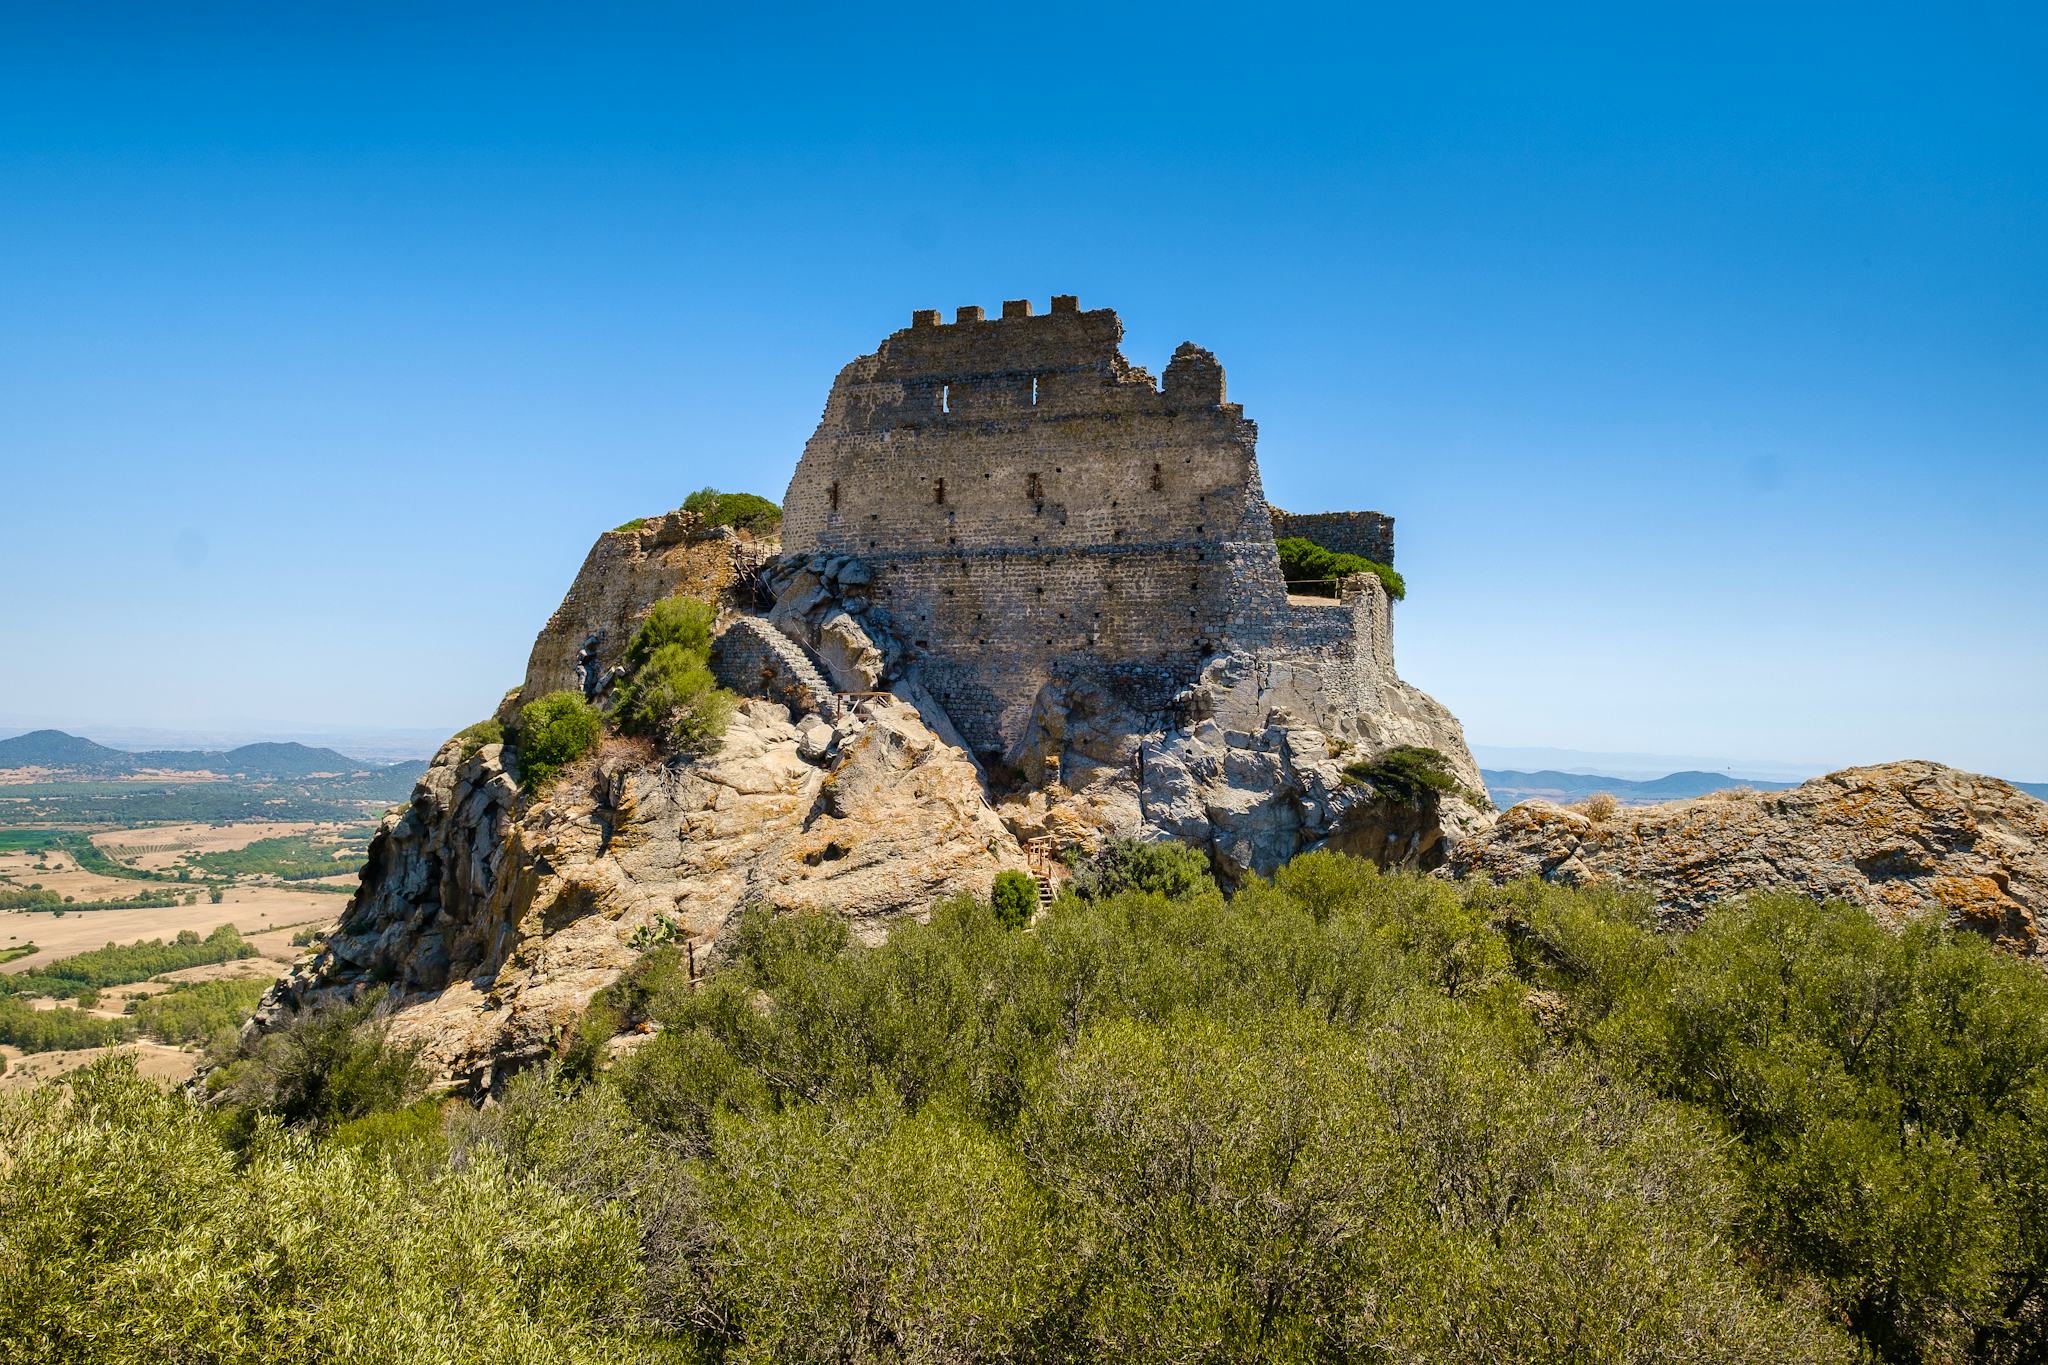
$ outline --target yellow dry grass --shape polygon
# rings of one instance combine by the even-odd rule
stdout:
[[[331,924],[346,906],[346,897],[265,885],[229,887],[221,904],[211,904],[202,893],[198,905],[66,913],[61,917],[45,912],[0,911],[0,950],[33,941],[41,950],[35,955],[0,966],[0,972],[30,971],[41,962],[114,943],[130,943],[146,939],[167,939],[187,928],[203,935],[224,922],[232,924],[268,955],[280,950],[290,960],[289,936],[294,926]],[[119,884],[131,888],[148,884],[129,882]],[[273,937],[284,944],[281,950],[275,949]]]

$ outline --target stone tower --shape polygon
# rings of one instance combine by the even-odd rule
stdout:
[[[784,550],[857,557],[873,572],[873,595],[963,736],[983,756],[1005,753],[1024,731],[1039,690],[1051,679],[1096,682],[1133,711],[1164,715],[1212,655],[1283,648],[1295,634],[1255,455],[1256,426],[1227,397],[1223,370],[1210,353],[1189,343],[1178,348],[1159,383],[1121,356],[1122,323],[1111,309],[1081,310],[1073,296],[1054,296],[1049,314],[1035,315],[1029,301],[1006,302],[998,319],[964,307],[950,325],[928,310],[841,371],[785,496]]]

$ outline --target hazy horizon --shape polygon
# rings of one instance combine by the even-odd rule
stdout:
[[[285,723],[266,727],[159,727],[117,724],[63,717],[23,717],[0,714],[0,740],[42,729],[57,729],[119,750],[170,749],[220,750],[263,741],[288,741],[328,748],[362,761],[386,762],[428,758],[458,727],[327,726]],[[1687,771],[1707,771],[1742,779],[1797,782],[1851,765],[1790,761],[1773,758],[1585,750],[1543,745],[1504,745],[1473,741],[1469,746],[1479,767],[1492,771],[1550,771],[1631,779],[1650,779]],[[1986,774],[2017,782],[2048,782],[2048,774],[1988,769]],[[1923,757],[1903,753],[1882,761]]]
[[[1157,373],[1184,338],[1214,350],[1259,432],[1265,492],[1285,509],[1372,508],[1394,514],[1409,596],[1395,614],[1400,672],[1458,714],[1474,743],[1612,754],[1720,754],[1821,769],[1915,756],[2022,780],[2048,779],[2048,248],[2048,104],[2037,97],[2041,11],[1746,10],[1299,17],[967,12],[875,14],[847,33],[650,8],[549,22],[524,13],[226,6],[205,12],[11,12],[0,49],[0,443],[14,515],[0,545],[0,714],[183,730],[454,730],[496,703],[598,532],[711,484],[779,496],[837,369],[923,309],[1068,293],[1124,316],[1127,357]]]

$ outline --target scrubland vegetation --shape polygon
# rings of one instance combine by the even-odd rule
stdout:
[[[697,750],[724,732],[735,702],[731,693],[719,687],[708,668],[716,610],[703,601],[674,595],[656,603],[636,633],[623,661],[627,672],[614,701],[613,714],[622,732],[644,735],[670,747],[687,751]]]
[[[2048,1352],[2048,981],[2034,968],[1928,926],[1890,935],[1857,910],[1768,896],[1715,912],[1690,936],[1658,932],[1643,903],[1621,893],[1458,886],[1313,853],[1226,901],[1173,854],[1120,849],[1026,933],[1004,928],[989,906],[960,900],[864,949],[830,916],[743,916],[726,966],[694,988],[677,949],[655,949],[563,1038],[560,1060],[524,1074],[486,1111],[422,1102],[412,1056],[388,1044],[367,1006],[308,1015],[219,1072],[211,1109],[103,1063],[75,1085],[0,1101],[0,1357],[46,1360],[389,1360],[2028,1361]]]
[[[628,646],[623,662],[625,674],[604,706],[593,705],[575,690],[555,691],[523,706],[509,735],[522,781],[535,792],[544,792],[564,768],[595,749],[603,739],[608,724],[622,733],[644,737],[672,753],[697,753],[723,733],[735,706],[734,694],[718,686],[708,667],[716,609],[702,601],[677,594],[655,603]],[[482,727],[465,730],[465,752],[473,752],[466,738]]]
[[[360,864],[362,851],[367,842],[367,831],[350,831],[348,845],[320,841],[299,833],[259,839],[237,849],[190,854],[184,860],[194,871],[206,877],[262,876],[288,881],[324,878],[354,872]],[[351,856],[338,858],[345,848]]]

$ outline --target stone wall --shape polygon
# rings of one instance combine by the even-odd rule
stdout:
[[[799,714],[817,713],[833,719],[839,712],[837,695],[801,647],[764,619],[744,616],[734,619],[715,639],[709,664],[719,683],[743,695],[764,697],[778,702]]]
[[[536,637],[521,688],[501,702],[499,716],[508,719],[522,704],[557,690],[583,690],[579,667],[585,642],[594,634],[599,636],[591,654],[599,677],[620,664],[635,632],[652,604],[677,592],[719,604],[729,592],[735,579],[733,548],[739,537],[729,528],[705,528],[695,515],[679,510],[603,534],[593,545],[565,598]]]
[[[1334,512],[1299,514],[1270,509],[1270,518],[1276,538],[1301,537],[1332,551],[1356,554],[1378,563],[1391,566],[1394,562],[1394,518],[1377,512]]]
[[[1219,650],[1271,646],[1284,632],[1288,611],[1254,452],[1256,428],[1226,396],[1224,373],[1212,355],[1190,344],[1179,347],[1159,384],[1120,355],[1121,322],[1111,310],[1082,311],[1064,295],[1041,317],[1024,301],[1008,303],[997,321],[965,308],[949,326],[927,312],[841,372],[784,500],[784,546],[792,551],[855,554],[876,572],[872,595],[918,660],[921,676],[979,752],[1000,755],[1021,734],[1039,688],[1060,670],[1091,673],[1140,712],[1165,706]]]

